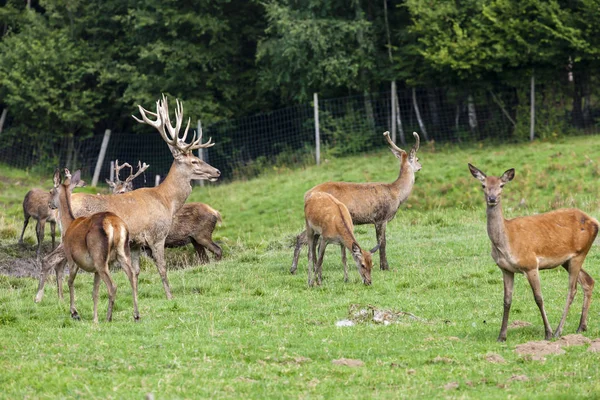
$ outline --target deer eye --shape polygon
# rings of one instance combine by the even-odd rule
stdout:
[[[485,189],[486,187],[486,185],[484,184],[482,184],[482,188]]]
[[[500,184],[500,188],[503,188],[505,184]]]

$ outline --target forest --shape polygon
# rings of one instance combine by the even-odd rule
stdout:
[[[401,92],[418,89],[421,97],[430,99],[426,112],[434,119],[446,96],[464,97],[470,108],[473,93],[483,93],[499,106],[514,131],[528,126],[529,88],[535,86],[543,101],[565,109],[565,122],[569,129],[595,128],[594,92],[600,49],[600,0],[477,0],[459,1],[437,0],[374,1],[348,0],[185,0],[4,0],[0,12],[0,132],[5,149],[17,143],[35,143],[37,153],[51,158],[77,147],[78,143],[111,129],[116,132],[140,132],[131,117],[139,104],[149,107],[163,94],[185,100],[186,109],[207,125],[309,103],[316,92],[322,99],[389,91],[392,84]],[[565,123],[550,133],[567,132]]]

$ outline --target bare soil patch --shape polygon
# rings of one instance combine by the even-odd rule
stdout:
[[[491,363],[504,363],[506,362],[504,358],[500,355],[495,353],[488,353],[485,357],[486,361],[490,362]]]
[[[600,338],[599,338],[592,340],[591,344],[588,349],[589,352],[600,352]]]
[[[516,346],[515,351],[519,354],[524,356],[529,359],[539,361],[546,361],[544,356],[552,354],[564,354],[565,350],[561,348],[561,344],[557,342],[541,341],[533,341],[522,344]]]
[[[380,308],[370,305],[351,304],[349,307],[348,316],[348,320],[343,321],[350,321],[356,323],[364,323],[373,322],[379,324],[388,325],[392,323],[422,321],[424,320],[408,312],[385,309]],[[346,327],[351,325],[342,325]]]
[[[560,338],[557,342],[562,346],[566,347],[571,346],[579,346],[591,343],[591,339],[588,338],[580,334],[570,334]]]
[[[533,325],[529,322],[525,321],[516,320],[509,324],[508,328],[518,328],[531,326]]]
[[[332,363],[336,365],[342,365],[352,367],[361,367],[365,365],[365,363],[361,360],[355,359],[342,358],[338,359],[332,360]]]

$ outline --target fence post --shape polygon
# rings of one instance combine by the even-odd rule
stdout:
[[[100,172],[108,145],[111,133],[111,129],[106,129],[101,146],[93,177],[91,186],[94,187],[96,186],[98,181]]]
[[[111,182],[115,182],[115,181],[114,177],[115,179],[114,172],[115,163],[116,162],[112,161],[110,163],[110,180]]]
[[[160,183],[160,175],[155,175],[155,186],[158,186]]]
[[[320,166],[320,139],[319,120],[318,99],[318,95],[315,91],[314,96],[314,109],[315,131],[315,138],[316,164]]]
[[[395,144],[396,142],[396,82],[394,79],[391,83],[391,130],[392,140]]]
[[[530,114],[530,141],[534,141],[535,119],[535,78],[533,70],[532,71],[531,79],[530,98],[531,105]]]
[[[198,158],[203,161],[205,161],[204,158],[204,150],[203,148],[199,148],[198,151]],[[201,131],[202,133],[201,121],[199,118],[197,121],[197,133],[199,136]],[[205,181],[203,180],[199,180],[199,183],[202,188],[205,184]]]

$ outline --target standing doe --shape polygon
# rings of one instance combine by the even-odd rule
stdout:
[[[137,272],[133,270],[131,262],[128,231],[127,226],[118,216],[111,212],[100,212],[87,217],[74,218],[71,206],[71,193],[73,189],[80,180],[80,170],[76,171],[72,177],[66,168],[64,182],[60,184],[60,173],[57,169],[54,175],[54,187],[49,205],[54,209],[58,209],[62,227],[63,248],[67,259],[70,274],[68,282],[70,295],[70,310],[72,318],[80,319],[75,306],[74,281],[79,268],[94,273],[93,302],[93,322],[98,323],[97,305],[100,280],[104,281],[108,289],[109,299],[107,315],[107,321],[112,321],[112,314],[117,288],[110,275],[109,266],[111,262],[117,261],[128,276],[132,287],[134,311],[134,320],[139,320],[137,296]]]
[[[514,169],[509,169],[501,177],[487,176],[473,165],[468,164],[471,174],[481,182],[487,206],[487,231],[492,244],[491,256],[503,273],[504,289],[504,312],[498,341],[502,342],[506,340],[508,319],[512,300],[514,277],[514,273],[523,273],[527,278],[532,289],[535,301],[541,313],[545,330],[545,340],[552,338],[552,331],[544,308],[539,277],[539,269],[551,269],[561,265],[569,272],[569,285],[566,303],[561,319],[553,337],[560,337],[571,304],[576,293],[578,280],[584,292],[583,308],[577,333],[587,330],[587,317],[594,285],[594,280],[581,267],[598,233],[599,222],[578,209],[561,209],[537,215],[519,217],[507,220],[503,216],[500,200],[503,186],[514,178],[515,173]]]
[[[380,270],[389,270],[386,253],[386,229],[387,223],[394,218],[401,204],[407,199],[411,192],[415,181],[415,173],[421,169],[421,165],[416,154],[419,148],[420,140],[419,136],[416,132],[412,133],[417,141],[408,154],[403,150],[396,146],[389,136],[389,131],[384,134],[392,152],[400,161],[400,171],[397,179],[391,183],[362,183],[340,182],[325,182],[314,187],[308,192],[324,192],[332,195],[346,206],[351,216],[353,223],[357,225],[374,223],[378,245],[380,249]],[[301,248],[307,241],[306,230],[297,236],[292,265],[290,271],[293,275],[296,271]]]
[[[27,193],[23,201],[23,206],[24,222],[22,232],[19,239],[19,244],[23,244],[23,237],[30,218],[33,217],[36,221],[36,234],[38,245],[36,255],[40,255],[44,234],[46,221],[50,223],[52,244],[53,251],[55,247],[56,214],[55,210],[51,210],[49,207],[49,201],[51,197],[51,193],[42,189],[34,188]]]
[[[361,249],[357,242],[353,233],[353,224],[348,210],[344,204],[328,193],[308,191],[305,197],[305,210],[306,231],[308,242],[308,285],[312,286],[314,282],[311,277],[311,267],[319,286],[321,284],[322,274],[322,265],[326,246],[330,243],[339,243],[341,247],[345,281],[348,282],[345,248],[349,249],[356,264],[360,275],[365,285],[371,285],[372,254],[377,250],[378,246],[369,252]],[[317,238],[319,242],[319,256],[317,261],[316,254]]]

